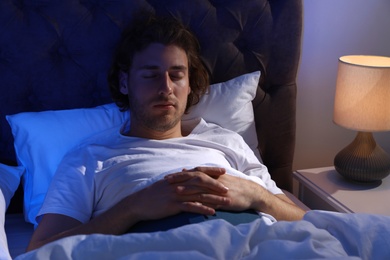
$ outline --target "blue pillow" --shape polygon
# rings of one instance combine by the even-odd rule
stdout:
[[[26,172],[23,176],[24,200],[24,212],[26,220],[36,225],[35,218],[42,204],[52,178],[60,162],[65,154],[83,140],[99,132],[111,127],[121,125],[128,116],[128,113],[122,113],[114,103],[93,108],[54,111],[34,112],[29,112],[21,113],[6,117],[9,123],[15,140],[14,143],[18,164],[26,167]]]
[[[0,189],[4,197],[5,205],[5,210],[8,208],[10,201],[19,185],[22,174],[25,172],[25,168],[22,166],[11,166],[5,165],[0,163]],[[2,213],[3,214],[6,212]]]
[[[25,170],[24,167],[20,166],[17,167],[0,164],[0,259],[12,259],[9,252],[7,238],[6,233],[4,228],[5,220],[5,212],[9,205],[10,201],[19,185],[21,177]]]

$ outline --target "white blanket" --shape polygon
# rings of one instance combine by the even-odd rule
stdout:
[[[345,214],[320,211],[312,211],[307,213],[302,221],[290,222],[279,221],[273,224],[268,224],[260,219],[247,224],[234,226],[222,220],[215,220],[202,223],[184,226],[170,231],[138,234],[128,234],[120,236],[104,235],[82,235],[66,238],[49,244],[37,250],[21,255],[16,259],[138,259],[278,259],[311,259],[315,258],[342,259],[390,259],[390,217],[360,214]]]

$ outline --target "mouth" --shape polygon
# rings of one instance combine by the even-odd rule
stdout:
[[[175,107],[174,103],[168,102],[164,103],[160,103],[153,105],[154,108],[161,109],[170,109]]]

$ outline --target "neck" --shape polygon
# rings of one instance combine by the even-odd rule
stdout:
[[[129,136],[142,138],[147,139],[161,140],[173,138],[183,137],[181,129],[181,123],[180,121],[173,127],[167,130],[163,131],[161,131],[149,128],[146,126],[142,124],[138,123],[134,121],[131,121],[130,125],[130,129],[123,133],[124,135]]]

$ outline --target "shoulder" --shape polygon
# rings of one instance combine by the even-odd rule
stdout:
[[[93,135],[83,140],[73,147],[68,150],[63,157],[59,166],[63,166],[65,165],[67,169],[71,166],[78,168],[81,164],[84,165],[92,162],[103,154],[110,150],[114,147],[121,143],[121,136],[118,127],[114,127],[103,131]]]
[[[197,125],[193,129],[189,137],[192,139],[195,139],[215,143],[221,145],[223,145],[224,149],[234,149],[245,150],[247,145],[241,135],[235,132],[228,129],[222,127],[214,123],[205,121],[205,120],[200,118]]]
[[[113,127],[100,132],[88,137],[82,141],[70,151],[73,152],[79,152],[84,150],[88,150],[90,147],[99,146],[112,146],[120,143],[123,141],[121,137],[122,137],[120,133],[120,127],[116,126],[118,127]]]
[[[217,132],[222,134],[237,135],[239,136],[236,132],[232,131],[212,122],[205,121],[203,118],[199,118],[193,120],[183,121],[183,125],[187,127],[187,128],[191,128],[192,126],[191,133],[192,134],[199,134],[211,132]]]

